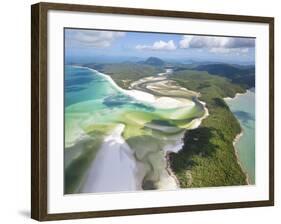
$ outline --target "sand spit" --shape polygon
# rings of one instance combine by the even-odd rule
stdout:
[[[141,183],[143,177],[137,176],[137,163],[134,156],[132,151],[121,135],[123,131],[125,126],[120,123],[105,139],[92,164],[89,170],[84,186],[82,190],[83,193],[100,192],[128,191],[141,190]]]

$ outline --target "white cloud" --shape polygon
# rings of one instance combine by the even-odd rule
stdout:
[[[248,52],[250,48],[255,46],[255,40],[252,38],[245,38],[223,37],[218,37],[202,36],[184,35],[180,41],[179,44],[180,48],[185,49],[187,48],[200,49],[204,48],[207,49],[211,52],[216,53],[246,53]]]
[[[244,54],[249,52],[249,48],[212,48],[211,47],[210,52],[217,53],[225,53],[223,54],[231,53]]]
[[[173,40],[170,40],[166,42],[161,40],[155,42],[151,45],[137,45],[136,48],[138,50],[173,50],[177,49],[177,48]]]
[[[122,37],[126,34],[123,32],[101,31],[89,30],[71,30],[67,32],[68,36],[68,41],[72,41],[77,42],[86,46],[101,48],[105,48],[111,46],[112,42],[116,39],[120,37]]]
[[[188,36],[189,35],[184,35],[180,41],[179,43],[179,47],[182,48],[189,48],[190,46],[190,44],[191,40],[195,37],[190,35]]]

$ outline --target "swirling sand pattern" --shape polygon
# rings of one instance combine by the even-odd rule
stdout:
[[[203,103],[198,100],[199,94],[180,87],[176,82],[169,80],[165,72],[153,77],[147,77],[132,83],[129,90],[125,90],[116,85],[110,77],[97,71],[85,67],[67,66],[65,81],[65,193],[84,193],[107,192],[164,189],[174,189],[178,187],[177,182],[167,169],[166,153],[170,151],[177,152],[183,145],[182,137],[186,129],[192,129],[198,127],[201,121],[209,113]]]

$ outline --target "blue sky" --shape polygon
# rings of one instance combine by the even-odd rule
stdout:
[[[85,60],[88,62],[96,62],[92,60],[111,58],[119,59],[120,61],[132,58],[140,58],[144,59],[153,56],[168,60],[174,60],[180,62],[191,60],[200,61],[211,61],[237,63],[254,63],[255,59],[255,39],[253,38],[206,36],[193,35],[171,34],[136,32],[103,31],[99,30],[71,29],[65,29],[65,53],[67,61],[77,62],[80,60]]]

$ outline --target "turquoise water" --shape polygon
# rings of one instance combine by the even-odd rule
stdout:
[[[243,130],[243,134],[241,138],[237,141],[236,147],[241,165],[244,170],[248,175],[250,184],[255,184],[255,88],[247,91],[245,94],[236,96],[234,99],[227,99],[226,102],[235,116],[238,120]]]
[[[103,76],[99,75],[94,71],[86,68],[81,67],[69,66],[65,66],[65,105],[66,107],[72,104],[90,100],[94,100],[106,98],[107,96],[116,95],[119,91],[111,85]]]
[[[80,193],[130,190],[163,189],[170,186],[175,180],[168,176],[166,168],[165,151],[178,150],[182,147],[182,139],[185,129],[194,128],[196,120],[201,118],[205,113],[205,108],[197,99],[195,95],[186,89],[181,88],[164,76],[159,77],[155,76],[143,81],[132,90],[124,90],[117,86],[110,77],[89,68],[74,66],[65,66],[65,148],[64,152],[65,164],[65,193]],[[150,93],[139,98],[132,94],[137,92],[144,94],[148,89]],[[156,101],[149,101],[144,98],[151,97]],[[162,99],[159,104],[155,104],[157,99]]]

